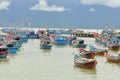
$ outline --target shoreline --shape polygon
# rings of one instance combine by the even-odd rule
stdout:
[[[25,27],[21,28],[17,27],[19,28],[15,28],[18,29],[22,29],[35,30],[35,32],[39,30],[39,29],[42,30],[48,30],[46,29],[55,30],[68,30],[72,28],[63,29],[65,28],[31,28],[27,27],[29,28]],[[105,29],[71,29],[74,30],[78,30],[83,31],[87,33],[88,32],[95,32],[100,33]],[[0,30],[5,28],[12,29],[16,29],[14,28],[16,27],[0,27]],[[114,31],[119,32],[120,32],[120,29]],[[110,31],[112,30],[110,29],[109,29]]]

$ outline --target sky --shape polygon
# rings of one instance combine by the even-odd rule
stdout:
[[[90,28],[94,29],[99,28],[104,28],[105,24],[108,24],[110,28],[111,27],[118,28],[120,29],[120,0],[0,0],[0,26],[5,27],[12,27],[10,26],[17,27],[52,27],[73,28],[85,28],[90,29]]]

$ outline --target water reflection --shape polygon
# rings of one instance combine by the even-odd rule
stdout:
[[[51,51],[51,49],[42,49],[40,50],[44,53],[50,53]]]
[[[9,59],[7,58],[0,58],[0,63],[4,63],[2,62],[7,63],[9,62]]]
[[[59,48],[63,48],[67,46],[68,45],[54,45],[54,47]]]
[[[75,66],[74,65],[74,70],[79,71],[85,74],[97,74],[97,69],[96,68],[94,69],[86,69]]]
[[[9,53],[9,55],[8,53],[9,57],[13,57],[18,54],[16,53]]]
[[[120,63],[108,62],[107,60],[105,63],[110,65],[111,67],[111,65],[114,66],[118,66],[120,69]]]

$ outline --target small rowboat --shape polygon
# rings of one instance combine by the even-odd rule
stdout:
[[[119,45],[111,45],[113,46],[109,46],[107,47],[111,50],[119,50]]]
[[[99,49],[93,46],[89,46],[90,51],[92,51],[97,55],[102,55],[102,57],[105,53],[109,52],[105,49]]]
[[[120,61],[120,55],[118,56],[113,56],[109,54],[106,54],[105,56],[108,62],[110,62],[119,63]]]
[[[75,66],[88,69],[94,69],[95,68],[97,63],[96,59],[89,59],[83,58],[77,54],[77,55],[74,56],[74,62]]]
[[[80,55],[84,58],[90,59],[94,59],[95,53],[92,51],[90,51],[86,49],[81,48],[80,51]]]

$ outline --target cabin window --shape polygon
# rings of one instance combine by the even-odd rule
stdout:
[[[79,44],[84,44],[84,41],[79,41]]]
[[[50,42],[47,42],[47,44],[50,44]]]

